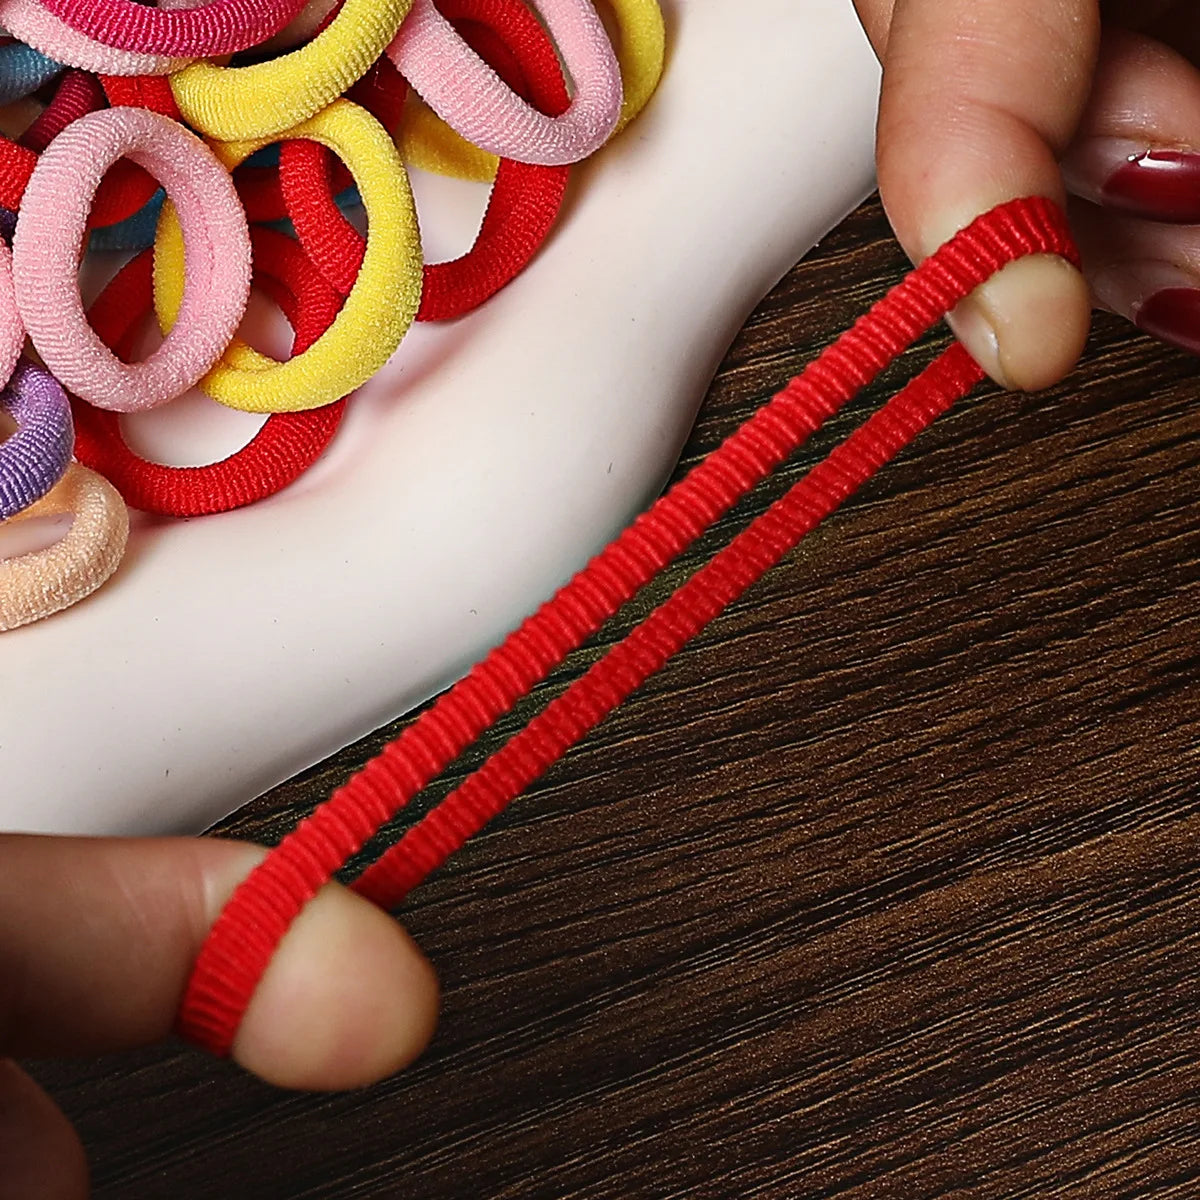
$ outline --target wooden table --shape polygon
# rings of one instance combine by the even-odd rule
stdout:
[[[982,391],[948,416],[420,892],[401,915],[443,977],[446,1003],[437,1042],[413,1071],[363,1094],[328,1097],[274,1093],[230,1067],[174,1046],[113,1060],[44,1066],[38,1072],[77,1121],[93,1156],[97,1196],[125,1200],[448,1198],[843,1198],[1196,1197],[1200,1192],[1200,420],[1196,362],[1101,318],[1084,366],[1059,390],[1032,397]],[[905,266],[875,202],[863,207],[761,305],[725,359],[685,457],[694,463],[898,277]],[[273,841],[396,732],[390,728],[253,804],[220,832]],[[595,653],[579,653],[543,692],[577,675]],[[820,438],[787,473],[791,480],[833,443]]]

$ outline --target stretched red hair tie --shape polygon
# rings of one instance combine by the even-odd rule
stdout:
[[[544,167],[502,158],[477,241],[470,252],[455,261],[426,265],[419,321],[451,320],[475,309],[521,274],[545,241],[561,209],[569,176],[569,167]],[[328,173],[328,154],[311,141],[286,142],[281,152],[279,176],[288,214],[309,257],[340,293],[347,296],[357,277],[366,244],[360,232],[338,211]],[[491,64],[504,72],[506,85],[550,117],[566,112],[570,102],[557,53],[546,31],[520,0],[443,0],[439,10],[447,20],[485,31],[503,47],[508,61]],[[482,46],[477,36],[470,43]]]
[[[122,438],[119,416],[73,399],[76,433],[75,455],[80,462],[107,477],[131,507],[163,515],[184,518],[229,511],[278,493],[303,475],[328,447],[345,413],[344,401],[307,412],[272,414],[248,446],[219,462],[200,467],[172,467],[146,461],[134,453]],[[254,281],[281,309],[294,331],[293,355],[305,352],[332,325],[342,301],[293,240],[269,229],[252,228]],[[95,301],[88,315],[98,336],[123,359],[128,360],[140,321],[153,313],[153,251],[146,250],[125,265]]]
[[[310,899],[424,786],[610,619],[637,592],[791,455],[814,431],[978,286],[1008,263],[1030,254],[1054,254],[1078,262],[1064,218],[1052,202],[1036,198],[1011,202],[978,219],[928,259],[650,509],[524,624],[283,841],[241,884],[214,925],[193,969],[181,1006],[179,1028],[185,1036],[219,1054],[227,1055],[249,1002],[279,943]],[[900,392],[591,668],[358,879],[356,891],[390,907],[559,758],[895,455],[984,376],[957,343]]]

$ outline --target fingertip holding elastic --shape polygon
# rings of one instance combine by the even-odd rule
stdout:
[[[1061,258],[1043,255],[1013,262],[971,295],[948,319],[951,327],[979,365],[1001,386],[1011,390],[1036,391],[1055,385],[1074,367],[1085,347],[1091,323],[1091,302],[1088,286],[1081,272]]]
[[[251,1001],[232,1046],[232,1059],[261,1079],[281,1088],[312,1090],[347,1090],[367,1086],[397,1073],[420,1055],[433,1035],[438,1011],[438,984],[432,968],[407,933],[387,913],[338,885],[327,885],[303,911],[280,944]]]
[[[1090,329],[1092,306],[1089,288],[1079,267],[1058,255],[1033,253],[1009,263],[981,285],[946,318],[952,330],[989,378],[1007,390],[1036,391],[1054,385],[1070,372],[1083,352]],[[915,245],[906,246],[915,261],[923,261],[976,221],[980,215],[1010,202],[1004,190],[977,203],[966,201],[927,215]],[[1061,211],[1062,197],[1050,197],[1051,202]]]

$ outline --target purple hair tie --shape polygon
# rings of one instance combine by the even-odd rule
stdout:
[[[60,383],[43,368],[24,360],[17,365],[9,382],[0,395],[0,407],[9,413],[17,423],[17,429],[10,438],[0,444],[0,520],[5,520],[21,512],[45,496],[62,477],[70,461],[74,444],[74,429],[69,400]]]

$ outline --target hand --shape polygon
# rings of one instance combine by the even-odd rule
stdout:
[[[82,1200],[87,1194],[86,1160],[76,1135],[51,1099],[7,1057],[94,1054],[142,1045],[168,1036],[195,956],[226,899],[265,852],[254,846],[216,840],[95,840],[0,836],[0,1200]],[[437,985],[431,968],[402,929],[387,915],[340,886],[329,886],[308,906],[281,944],[247,1012],[232,1052],[238,1063],[267,1081],[283,1087],[330,1090],[363,1086],[394,1073],[417,1057],[432,1034],[437,1012]]]
[[[1033,390],[1054,383],[1073,366],[1085,341],[1092,300],[1178,347],[1200,354],[1200,226],[1200,185],[1200,70],[1200,11],[1188,0],[854,0],[863,24],[885,67],[878,139],[879,188],[890,219],[905,250],[918,262],[976,215],[1019,195],[1039,194],[1064,202],[1069,188],[1071,222],[1084,257],[1086,279],[1056,259],[1037,257],[1009,266],[956,312],[951,324],[980,364],[1002,385]]]

